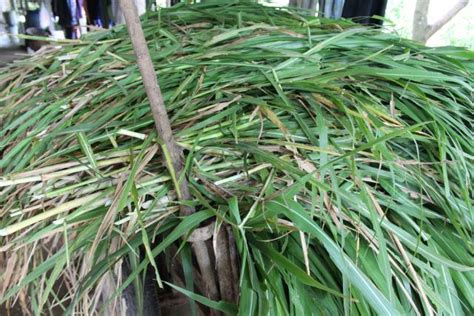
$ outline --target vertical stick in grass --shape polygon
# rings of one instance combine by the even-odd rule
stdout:
[[[176,189],[179,201],[188,200],[191,198],[186,177],[181,177],[181,173],[184,172],[183,165],[182,151],[176,143],[174,139],[173,134],[161,92],[154,69],[152,61],[148,50],[146,41],[137,10],[133,1],[124,0],[120,0],[120,6],[123,12],[129,34],[135,54],[147,96],[148,97],[158,136],[163,143],[162,147],[165,153],[166,166],[174,179]],[[205,241],[201,241],[192,243],[195,255],[198,262],[206,291],[206,295],[211,299],[218,300],[218,294],[212,261]],[[194,213],[194,208],[182,204],[180,207],[180,214],[185,216]]]

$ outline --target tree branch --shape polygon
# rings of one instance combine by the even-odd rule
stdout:
[[[174,171],[179,183],[176,189],[179,201],[191,200],[187,178],[180,175],[183,173],[183,157],[182,149],[176,144],[161,92],[148,49],[147,44],[138,13],[134,1],[126,0],[120,0],[120,6],[123,12],[125,18],[126,24],[136,57],[141,76],[150,105],[158,136],[163,142],[169,153],[172,166],[166,164],[171,175]],[[213,300],[217,300],[219,294],[216,283],[212,261],[205,241],[199,241],[192,244],[204,283],[204,287],[207,291],[206,296]],[[180,215],[185,216],[194,213],[194,208],[181,204],[180,207]]]
[[[152,61],[148,51],[146,40],[141,25],[136,6],[133,1],[120,0],[120,6],[123,12],[126,22],[126,24],[136,57],[138,66],[141,74],[144,87],[149,100],[152,113],[155,123],[156,130],[159,137],[167,147],[174,162],[182,165],[181,151],[178,147],[174,139],[172,131],[167,113],[160,88],[158,84]],[[178,172],[181,170],[174,170]]]
[[[414,15],[413,19],[412,32],[412,38],[417,41],[425,43],[427,39],[426,36],[428,25],[428,21],[427,17],[430,4],[430,0],[417,0],[416,3]]]
[[[469,0],[460,0],[448,11],[437,21],[429,26],[428,31],[426,36],[427,40],[429,38],[438,31],[446,24],[464,8],[466,7],[469,2]]]

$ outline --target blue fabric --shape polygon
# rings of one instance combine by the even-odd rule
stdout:
[[[345,0],[319,0],[319,10],[323,17],[335,19],[341,18]]]
[[[333,0],[325,0],[323,11],[324,13],[324,17],[328,18],[332,18],[333,16],[332,12],[333,6]]]
[[[83,0],[53,0],[53,11],[54,15],[59,17],[59,24],[64,27],[76,26],[79,25],[79,21],[82,17]]]
[[[26,28],[35,27],[35,28],[39,28],[41,27],[40,18],[40,10],[38,9],[36,10],[28,10],[26,13],[25,29]]]
[[[345,0],[336,0],[334,1],[333,10],[333,18],[334,18],[338,19],[342,17],[343,8],[344,6]]]
[[[95,0],[87,0],[87,8],[89,23],[96,26],[100,27],[104,27],[103,15],[105,11],[105,8],[103,8],[104,3],[103,1]]]

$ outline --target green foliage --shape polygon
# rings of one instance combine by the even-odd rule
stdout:
[[[0,262],[0,303],[12,302],[19,294],[27,295],[32,311],[92,312],[106,307],[97,302],[113,302],[129,284],[139,284],[149,264],[159,280],[161,267],[153,258],[174,246],[187,249],[182,243],[197,226],[216,217],[232,228],[241,260],[239,305],[211,301],[187,288],[162,282],[198,302],[223,311],[243,315],[368,315],[427,314],[468,315],[474,313],[472,228],[473,222],[474,131],[473,78],[474,52],[458,48],[428,48],[390,34],[346,22],[321,20],[286,10],[231,2],[224,4],[181,5],[150,14],[142,19],[149,47],[178,142],[186,149],[187,167],[196,214],[180,219],[171,179],[161,159],[149,106],[125,27],[94,33],[4,68],[0,77],[0,145],[2,176],[0,180],[0,250],[7,255]],[[133,258],[131,275],[119,282],[117,269],[124,258]],[[118,290],[106,293],[104,284],[112,278]],[[182,260],[186,272],[192,260]]]

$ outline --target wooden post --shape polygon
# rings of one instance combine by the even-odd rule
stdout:
[[[119,4],[125,18],[127,28],[133,47],[147,96],[149,100],[152,113],[158,135],[171,156],[172,166],[173,170],[167,165],[170,172],[175,172],[177,179],[182,179],[176,190],[178,193],[178,199],[183,201],[192,199],[189,191],[187,177],[180,177],[183,171],[183,155],[182,150],[176,143],[172,131],[168,116],[149,52],[143,30],[141,26],[140,19],[134,1],[126,0],[120,0]],[[216,281],[215,270],[212,259],[205,241],[197,241],[192,243],[192,247],[198,263],[207,297],[213,300],[219,300],[219,294]],[[193,207],[185,206],[183,203],[180,207],[180,215],[184,216],[192,214],[195,211]]]

